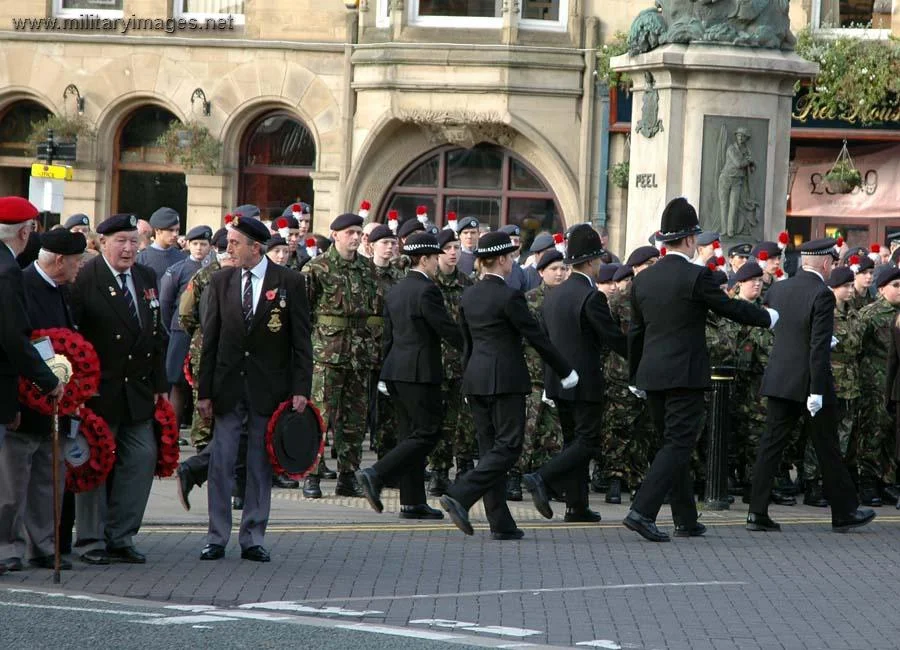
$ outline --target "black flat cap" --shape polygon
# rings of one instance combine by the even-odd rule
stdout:
[[[659,250],[654,246],[642,246],[635,249],[628,257],[626,261],[626,264],[632,267],[641,265],[654,258],[658,258],[660,254]]]
[[[133,214],[117,214],[110,217],[99,224],[96,229],[97,233],[103,235],[110,235],[118,232],[133,231],[137,231],[137,217]]]
[[[395,240],[397,237],[390,229],[387,225],[379,224],[371,231],[368,237],[369,243],[374,243],[382,239],[390,238]]]
[[[801,255],[809,255],[814,256],[829,255],[833,257],[837,257],[836,248],[836,240],[832,238],[822,238],[805,242],[800,246]]]
[[[362,217],[353,213],[344,213],[335,218],[330,225],[330,230],[335,232],[344,230],[351,227],[362,227],[364,221]]]
[[[232,228],[243,234],[251,240],[265,245],[272,235],[269,230],[259,219],[239,216],[235,216],[231,224]]]
[[[893,281],[900,278],[900,269],[891,265],[883,265],[876,268],[874,281],[878,289]]]
[[[555,262],[564,262],[564,257],[562,253],[554,248],[554,249],[547,252],[542,256],[536,267],[539,272]]]
[[[267,249],[271,250],[273,247],[280,246],[287,246],[288,244],[286,240],[282,236],[278,235],[272,235],[266,242]]]
[[[613,277],[614,282],[618,282],[634,276],[634,272],[632,267],[627,264],[622,264]]]
[[[83,253],[86,247],[86,237],[81,233],[76,232],[74,233],[64,228],[50,231],[40,234],[40,248],[50,252],[62,255],[79,255]]]
[[[622,265],[613,263],[614,264],[605,264],[601,266],[598,272],[598,283],[605,283],[613,281],[615,274]]]
[[[420,231],[424,232],[426,229],[424,224],[417,219],[407,219],[398,227],[398,237],[405,238],[415,232]]]

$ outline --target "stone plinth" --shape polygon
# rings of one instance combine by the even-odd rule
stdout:
[[[185,178],[188,191],[187,204],[186,227],[188,231],[195,226],[206,224],[216,230],[223,222],[224,215],[227,210],[224,195],[226,177],[222,175],[212,175],[193,173],[186,173]]]
[[[648,236],[659,228],[661,211],[669,200],[682,195],[697,207],[703,228],[720,230],[725,241],[748,241],[774,237],[784,228],[788,180],[791,105],[795,80],[814,75],[819,67],[791,52],[715,45],[667,45],[637,56],[623,55],[612,60],[614,70],[630,74],[634,82],[626,250],[646,244]],[[749,137],[741,146],[735,134],[741,128]],[[734,233],[726,237],[729,222]]]

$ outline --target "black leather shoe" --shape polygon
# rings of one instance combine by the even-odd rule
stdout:
[[[132,545],[128,547],[118,548],[107,548],[107,553],[110,559],[114,563],[141,564],[146,564],[146,556],[136,550]]]
[[[303,495],[305,498],[316,499],[322,498],[322,494],[320,486],[320,477],[309,475],[305,480],[303,488]]]
[[[521,502],[523,499],[523,495],[521,483],[521,473],[515,470],[511,470],[508,475],[507,479],[506,496],[507,501]]]
[[[111,560],[107,552],[101,549],[95,549],[86,552],[80,556],[81,560],[87,564],[96,565],[107,565],[111,564]]]
[[[859,496],[861,504],[870,507],[881,507],[883,503],[880,497],[877,487],[873,481],[861,481],[861,484]]]
[[[29,560],[29,564],[33,567],[53,570],[55,567],[55,558],[51,555],[43,556],[35,557]],[[65,558],[61,558],[60,563],[60,570],[70,570],[74,567],[71,562]]]
[[[383,505],[380,496],[382,482],[373,468],[367,468],[356,472],[356,480],[362,491],[364,496],[373,510],[379,513],[383,512]]]
[[[804,491],[803,504],[806,505],[816,507],[828,507],[829,504],[827,500],[824,496],[821,484],[818,480],[807,480]]]
[[[622,504],[621,491],[621,479],[617,478],[610,479],[610,481],[608,490],[605,497],[605,502],[611,504]]]
[[[498,541],[519,540],[524,537],[524,532],[518,528],[513,531],[499,532],[491,532],[491,539]]]
[[[202,550],[200,556],[200,560],[217,560],[222,559],[225,555],[225,547],[217,544],[207,544]]]
[[[766,514],[752,513],[751,511],[748,515],[746,525],[746,529],[750,531],[761,532],[773,532],[782,530],[780,524],[774,521]]]
[[[583,508],[567,508],[564,518],[564,522],[575,523],[595,523],[601,521],[601,514],[586,507]]]
[[[833,515],[832,522],[832,527],[835,532],[846,532],[852,529],[864,526],[874,520],[876,513],[869,508],[860,508],[855,511],[839,518]]]
[[[885,485],[881,490],[881,494],[882,502],[885,503],[896,506],[900,501],[900,489],[895,485]]]
[[[271,561],[270,555],[264,547],[258,545],[241,550],[241,558],[252,561],[265,563]]]
[[[356,479],[354,472],[340,472],[338,476],[337,484],[335,488],[335,496],[360,497],[366,496]]]
[[[454,524],[464,533],[470,536],[474,534],[473,528],[469,520],[468,514],[465,508],[455,499],[445,494],[440,499],[441,506],[449,515]]]
[[[399,515],[400,518],[408,519],[427,520],[440,520],[444,518],[443,513],[439,510],[431,507],[427,504],[420,504],[416,505],[402,505]]]
[[[244,500],[242,497],[234,496],[232,499],[232,509],[236,511],[242,511],[244,506]]]
[[[770,502],[777,505],[788,506],[792,506],[796,505],[796,499],[795,497],[777,489],[773,489],[770,494]]]
[[[324,479],[333,480],[337,478],[337,472],[327,467],[323,457],[320,461],[318,468],[317,473],[319,477]]]
[[[189,495],[194,485],[194,482],[190,471],[183,463],[178,465],[176,472],[178,495],[183,507],[186,511],[190,511]]]
[[[299,482],[291,478],[285,474],[273,474],[272,485],[279,488],[286,489],[296,489],[300,486]]]
[[[18,572],[23,570],[23,564],[20,558],[8,558],[2,562],[8,572]]]
[[[676,524],[674,528],[673,535],[676,537],[698,537],[704,535],[708,528],[703,523],[695,522],[694,524],[689,526],[685,524]]]
[[[432,471],[430,480],[428,482],[428,494],[432,496],[442,496],[449,487],[450,483],[449,478],[449,470],[441,469],[436,469]]]
[[[625,527],[639,534],[646,539],[653,542],[669,542],[670,538],[668,534],[658,529],[655,522],[631,509],[623,521]]]
[[[523,480],[527,489],[531,494],[534,505],[541,515],[547,519],[553,519],[553,512],[549,502],[549,498],[545,484],[541,476],[537,472],[523,475]]]

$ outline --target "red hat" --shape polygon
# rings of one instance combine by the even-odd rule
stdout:
[[[39,212],[35,206],[25,199],[17,196],[7,196],[5,197],[0,197],[0,223],[5,224],[18,224],[35,219],[39,216]]]

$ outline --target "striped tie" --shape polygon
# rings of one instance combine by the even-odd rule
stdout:
[[[251,271],[245,269],[244,274],[244,284],[242,298],[242,302],[243,314],[246,326],[249,327],[253,314],[253,302],[251,277],[252,277]]]
[[[127,275],[124,273],[120,273],[119,276],[124,299],[131,315],[134,319],[136,323],[140,324],[140,322],[133,296],[127,285]]]

